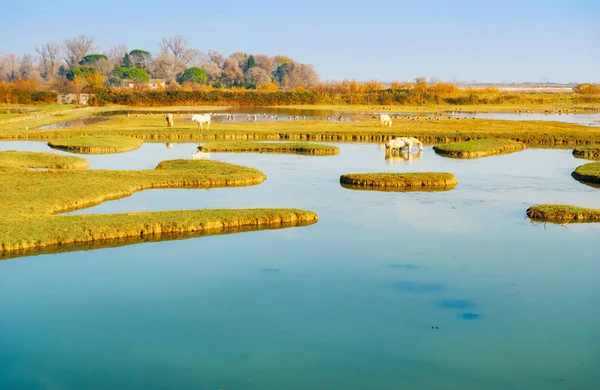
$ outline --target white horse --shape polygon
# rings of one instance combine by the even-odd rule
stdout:
[[[379,118],[380,123],[380,127],[392,127],[392,121],[389,115],[387,114],[381,114]]]
[[[411,141],[407,138],[403,137],[397,137],[390,140],[389,140],[385,143],[386,153],[389,151],[391,154],[395,150],[400,151],[405,148],[407,148],[409,152],[411,150],[413,145]]]
[[[202,124],[205,123],[207,124],[207,129],[209,129],[211,118],[210,114],[191,114],[191,120],[198,123],[200,129],[202,130]]]
[[[423,145],[421,141],[413,137],[408,137],[408,138],[412,143],[414,145],[418,146],[420,151],[423,151]]]
[[[174,123],[173,116],[171,113],[169,113],[165,115],[165,118],[167,122],[168,127],[174,127]]]
[[[210,158],[210,153],[208,152],[197,151],[197,152],[192,154],[192,160],[209,160]]]

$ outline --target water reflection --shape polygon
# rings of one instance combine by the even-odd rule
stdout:
[[[424,151],[420,150],[416,153],[405,151],[401,151],[397,153],[390,152],[386,151],[385,160],[386,164],[411,164],[417,162],[416,160],[421,159]]]

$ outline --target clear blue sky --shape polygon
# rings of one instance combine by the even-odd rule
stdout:
[[[94,36],[101,47],[106,48],[111,44],[125,43],[131,48],[140,48],[155,52],[160,37],[179,34],[185,36],[192,46],[203,51],[213,49],[226,54],[236,51],[274,55],[285,54],[301,62],[313,64],[324,80],[352,79],[390,81],[411,79],[418,76],[435,77],[445,81],[511,82],[516,81],[600,81],[600,0],[442,1],[329,1],[301,0],[292,2],[256,0],[240,1],[195,1],[191,0],[134,2],[109,0],[94,2],[23,0],[4,3],[0,17],[0,52],[31,53],[37,44],[50,40],[59,41],[82,33]]]

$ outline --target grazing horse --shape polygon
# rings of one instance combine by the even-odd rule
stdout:
[[[408,138],[412,143],[414,145],[418,146],[420,151],[423,151],[423,145],[421,141],[413,137],[408,137]]]
[[[207,124],[207,129],[209,129],[211,118],[210,114],[191,114],[191,120],[198,123],[200,129],[202,130],[202,124],[205,123]]]
[[[174,123],[173,116],[171,113],[169,113],[165,115],[165,118],[167,122],[168,127],[174,127]]]
[[[381,114],[379,118],[380,123],[380,127],[392,127],[392,121],[389,115],[387,114]]]
[[[391,154],[395,150],[399,151],[399,153],[402,149],[407,148],[409,152],[411,150],[413,145],[411,141],[407,138],[403,137],[396,137],[390,140],[389,140],[385,143],[386,153],[389,151]]]

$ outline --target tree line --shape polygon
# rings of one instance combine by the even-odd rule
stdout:
[[[46,42],[35,48],[36,55],[28,54],[20,56],[10,53],[0,56],[0,103],[17,103],[54,102],[56,93],[95,93],[92,104],[165,105],[198,104],[272,105],[285,104],[357,104],[390,105],[455,104],[547,103],[563,99],[566,95],[535,93],[500,93],[496,88],[461,89],[454,85],[420,77],[406,83],[394,82],[387,85],[377,82],[360,83],[348,80],[324,83],[319,81],[319,77],[312,65],[300,63],[287,56],[273,56],[235,52],[227,57],[216,51],[202,52],[191,47],[183,36],[163,37],[157,44],[157,50],[154,54],[145,49],[132,49],[123,44],[111,46],[104,51],[97,47],[93,37],[80,35],[60,43]],[[568,98],[582,102],[600,102],[600,86],[593,84],[581,84],[572,89],[575,95]],[[152,79],[165,80],[165,86],[151,91],[147,83]],[[133,89],[122,89],[126,85],[133,85]]]
[[[272,90],[291,90],[298,87],[309,88],[317,84],[320,78],[312,65],[300,63],[287,56],[274,56],[236,52],[227,57],[216,51],[203,52],[191,47],[185,37],[179,36],[163,37],[157,45],[157,52],[153,54],[149,50],[139,49],[130,49],[126,44],[114,45],[103,51],[96,46],[94,38],[86,35],[80,35],[60,43],[46,42],[35,48],[36,55],[28,54],[20,56],[10,53],[0,56],[0,81],[11,82],[19,80],[35,82],[42,89],[52,89],[61,92],[94,92],[99,89],[124,86],[126,82],[142,87],[152,79],[162,79],[171,90],[185,86],[189,88],[210,87],[217,89],[229,89],[233,88]]]

